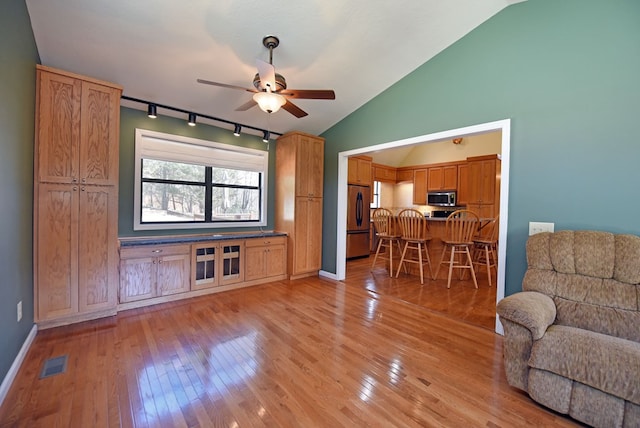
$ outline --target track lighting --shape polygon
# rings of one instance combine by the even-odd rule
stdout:
[[[154,118],[154,120],[157,116],[157,108],[155,104],[149,104],[148,107],[148,117],[150,118]]]
[[[222,118],[216,117],[201,113],[193,112],[183,109],[142,99],[121,95],[122,99],[142,104],[146,104],[148,108],[147,113],[150,118],[157,118],[157,109],[158,107],[188,115],[188,124],[195,127],[198,116],[206,119],[223,123],[234,126],[234,135],[239,136],[242,129],[247,129],[264,133],[263,134],[263,141],[268,142],[271,134],[278,136],[283,135],[283,133],[273,132],[260,128],[227,120]]]

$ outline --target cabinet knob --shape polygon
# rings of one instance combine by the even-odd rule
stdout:
[[[151,253],[160,253],[164,250],[160,249],[156,249],[151,251],[153,252]]]
[[[81,187],[81,191],[85,191],[85,187],[83,187],[85,186]]]
[[[73,177],[72,180],[73,183],[77,183],[78,181],[76,177]]]
[[[78,189],[75,185],[72,189],[73,191],[77,191]]]
[[[82,178],[82,182],[85,183],[86,183],[86,178]]]

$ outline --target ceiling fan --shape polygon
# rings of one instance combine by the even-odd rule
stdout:
[[[285,77],[276,72],[272,62],[273,51],[279,44],[279,38],[270,35],[263,38],[263,44],[269,51],[269,63],[258,59],[256,61],[258,71],[255,75],[253,81],[254,89],[200,79],[196,79],[199,83],[228,88],[243,90],[254,94],[251,100],[237,108],[236,111],[245,111],[258,104],[261,109],[268,113],[276,113],[281,107],[298,118],[309,115],[290,100],[293,99],[325,99],[332,100],[336,98],[333,90],[287,89]]]

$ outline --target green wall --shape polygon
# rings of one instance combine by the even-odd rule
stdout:
[[[33,158],[35,91],[35,66],[39,59],[30,21],[24,0],[5,0],[0,3],[0,199],[0,227],[2,234],[0,245],[0,380],[4,379],[33,325],[32,225],[33,195]],[[16,306],[20,300],[23,305],[23,318],[18,324]]]
[[[134,178],[135,130],[137,128],[178,135],[261,150],[267,150],[267,144],[263,142],[261,137],[243,133],[236,138],[231,130],[208,125],[200,122],[194,127],[188,126],[185,118],[178,118],[162,115],[162,109],[158,110],[159,116],[155,119],[148,118],[146,111],[122,107],[121,112],[120,132],[119,221],[119,236],[153,236],[180,233],[216,233],[234,231],[249,231],[257,228],[191,229],[170,230],[162,231],[133,231]],[[275,134],[268,146],[269,150],[269,176],[267,192],[267,215],[268,221],[265,230],[270,230],[274,228],[274,209],[275,183],[273,179],[275,164]]]
[[[508,230],[507,234],[506,295],[519,291],[526,267],[525,250],[529,221],[554,221],[556,229],[593,229],[640,234],[638,185],[640,181],[638,127],[640,116],[640,3],[636,0],[528,0],[505,9],[333,127],[326,130],[323,269],[335,273],[337,188],[337,154],[341,151],[508,118],[512,119]]]

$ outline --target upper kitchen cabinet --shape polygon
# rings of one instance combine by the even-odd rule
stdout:
[[[493,218],[498,215],[500,203],[500,188],[501,162],[497,154],[473,157],[467,158],[468,172],[468,196],[467,207],[472,210],[477,212],[480,217],[487,218]]]
[[[449,190],[455,190],[457,187],[458,164],[448,164],[450,165],[445,165],[430,167],[428,170],[428,191]]]
[[[38,102],[36,107],[37,133],[38,141],[47,143],[39,145],[37,155],[37,179],[42,182],[59,183],[73,183],[103,185],[116,185],[118,180],[119,105],[121,93],[121,88],[107,83],[38,65]]]
[[[370,186],[372,182],[372,158],[367,156],[353,156],[348,158],[348,184]]]
[[[372,163],[374,174],[373,181],[388,182],[395,183],[397,178],[396,175],[396,168],[384,165]]]
[[[428,169],[424,168],[414,170],[413,187],[413,204],[420,205],[426,205],[427,201],[427,189]]]
[[[468,205],[469,199],[469,165],[465,162],[458,165],[458,175],[457,198],[457,205],[464,206]]]
[[[399,183],[408,182],[412,182],[414,177],[414,171],[413,167],[406,167],[402,168],[398,168],[396,172],[396,182]]]

